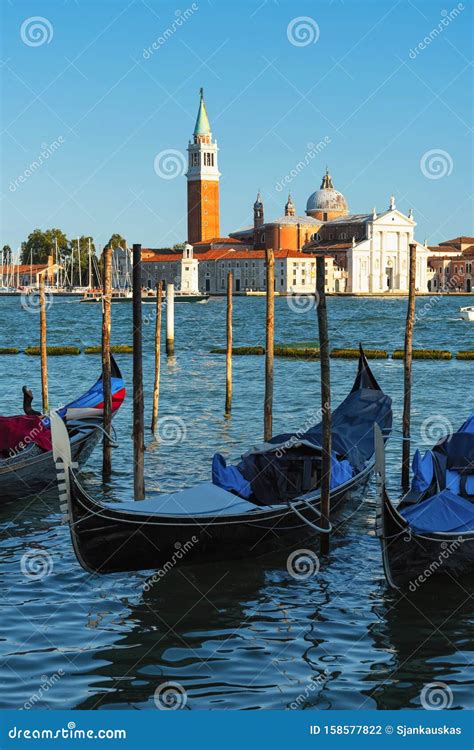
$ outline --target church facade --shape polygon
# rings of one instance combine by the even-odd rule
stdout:
[[[392,195],[387,209],[378,214],[375,208],[364,214],[350,214],[347,198],[334,185],[327,168],[319,188],[308,197],[304,214],[298,214],[293,198],[289,195],[281,216],[266,220],[263,197],[259,192],[253,205],[253,225],[231,232],[227,237],[220,237],[218,146],[212,134],[202,88],[192,140],[188,143],[187,194],[188,241],[193,247],[193,260],[200,290],[213,294],[226,293],[228,270],[233,272],[234,292],[239,293],[264,292],[266,280],[266,251],[271,248],[275,255],[275,290],[281,294],[311,293],[315,286],[315,252],[326,255],[326,291],[332,293],[371,294],[406,293],[408,289],[409,244],[415,243],[417,247],[416,288],[421,292],[427,292],[433,285],[434,271],[429,267],[430,249],[414,240],[416,223],[411,210],[406,214],[398,209]],[[159,251],[149,250],[144,252],[143,284],[152,287],[160,279],[180,284],[182,252],[164,249]]]

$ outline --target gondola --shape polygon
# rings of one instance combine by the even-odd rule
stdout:
[[[226,466],[222,457],[216,454],[213,461],[213,481],[172,493],[137,502],[104,503],[91,497],[81,485],[71,463],[70,450],[62,419],[53,421],[53,444],[58,461],[64,461],[64,499],[74,548],[79,562],[87,571],[103,573],[166,568],[180,564],[260,556],[276,549],[289,547],[323,531],[317,522],[320,517],[321,441],[321,422],[298,432],[279,435],[247,452],[238,466]],[[344,520],[344,508],[354,496],[359,504],[374,464],[374,425],[379,424],[385,440],[390,436],[392,421],[391,399],[379,388],[361,348],[357,375],[351,392],[332,414],[331,522],[334,526]]]
[[[386,487],[385,474],[385,451],[383,437],[376,427],[376,473],[379,479],[379,485],[376,530],[381,542],[383,565],[389,587],[414,593],[430,579],[441,580],[441,576],[448,582],[459,581],[462,586],[470,578],[471,586],[474,569],[474,413],[457,431],[441,440],[422,457],[419,451],[415,452],[413,463],[413,477],[410,490],[395,507],[391,501]]]
[[[43,415],[31,408],[31,393],[25,386],[24,391],[24,408],[25,414],[12,417],[0,417],[0,502],[29,498],[47,490],[56,488],[56,472],[52,449],[51,428],[50,417]],[[72,461],[81,466],[86,462],[102,434],[103,396],[102,375],[93,386],[78,398],[56,412],[64,423],[70,441]],[[124,382],[117,364],[112,358],[111,367],[112,407],[113,415],[119,409],[125,397],[125,389]]]

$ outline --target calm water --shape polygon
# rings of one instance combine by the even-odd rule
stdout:
[[[178,682],[187,693],[187,708],[288,708],[297,705],[306,709],[419,707],[423,686],[438,680],[449,687],[453,707],[473,707],[469,682],[473,640],[472,611],[465,593],[424,586],[412,600],[389,593],[384,581],[378,541],[374,536],[374,488],[372,483],[360,512],[332,539],[330,556],[316,576],[297,581],[287,573],[285,554],[250,562],[184,567],[170,572],[152,587],[145,585],[152,572],[102,577],[87,575],[77,563],[54,497],[3,507],[0,517],[2,707],[101,708],[155,708],[154,692],[162,683]],[[164,491],[209,479],[211,457],[217,449],[234,459],[262,434],[263,357],[234,357],[234,399],[232,420],[223,420],[225,361],[208,350],[224,341],[225,301],[217,298],[206,305],[178,305],[176,309],[176,361],[162,363],[160,417],[178,416],[182,442],[150,442],[146,458],[147,490]],[[446,424],[458,425],[474,407],[471,362],[452,362],[414,364],[413,433],[417,441]],[[367,346],[393,350],[403,345],[405,305],[403,299],[330,299],[331,346],[355,346],[360,340]],[[277,360],[274,410],[275,432],[298,427],[319,404],[319,366],[307,362]],[[418,302],[418,310],[428,304],[416,329],[415,346],[451,349],[474,348],[474,325],[457,320],[458,306],[469,303],[460,298]],[[67,300],[55,302],[48,313],[49,344],[90,345],[100,341],[100,308]],[[50,402],[56,406],[84,390],[99,373],[100,357],[50,358]],[[22,355],[0,358],[0,410],[4,415],[21,412],[21,386],[26,382],[40,396],[39,359]],[[114,474],[106,495],[118,499],[132,497],[131,399],[127,400],[115,422],[119,447],[113,452]],[[0,346],[37,344],[38,315],[22,310],[18,299],[0,299]],[[294,312],[284,298],[276,301],[276,339],[282,342],[315,340],[315,311]],[[264,299],[235,299],[235,345],[264,342]],[[373,363],[375,375],[394,401],[395,425],[400,425],[402,364],[390,360]],[[354,378],[356,362],[332,361],[333,401],[344,398]],[[48,553],[49,575],[34,581],[21,573],[22,556],[38,548]],[[113,305],[113,342],[131,343],[131,308],[127,305]],[[151,397],[153,323],[145,326],[145,380],[148,423]],[[397,433],[390,443],[388,459],[393,495],[399,480],[400,439]],[[96,450],[84,475],[87,486],[97,494],[102,491],[98,477],[101,450]],[[126,381],[131,386],[131,356],[117,357]],[[428,415],[435,415],[435,422],[421,427]],[[153,307],[147,305],[144,316],[152,318]]]

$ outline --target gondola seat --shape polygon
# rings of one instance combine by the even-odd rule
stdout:
[[[175,493],[163,494],[143,501],[129,502],[107,503],[108,508],[120,510],[121,512],[160,514],[175,516],[190,516],[209,515],[216,516],[255,511],[258,507],[253,503],[249,502],[211,483],[202,483],[193,487]]]

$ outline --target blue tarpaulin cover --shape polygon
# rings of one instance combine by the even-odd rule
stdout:
[[[231,465],[227,465],[224,457],[220,454],[216,453],[213,458],[212,463],[212,483],[217,486],[228,491],[236,493],[242,498],[247,499],[252,495],[252,489],[250,484],[243,476],[240,472],[237,467]]]
[[[413,473],[412,486],[412,491],[422,493],[428,490],[433,479],[434,472],[433,457],[431,451],[427,451],[422,458],[420,451],[416,450],[413,458],[412,467]]]
[[[465,532],[474,530],[474,503],[453,493],[449,490],[444,490],[431,498],[420,503],[403,509],[400,513],[409,523],[415,532]]]

